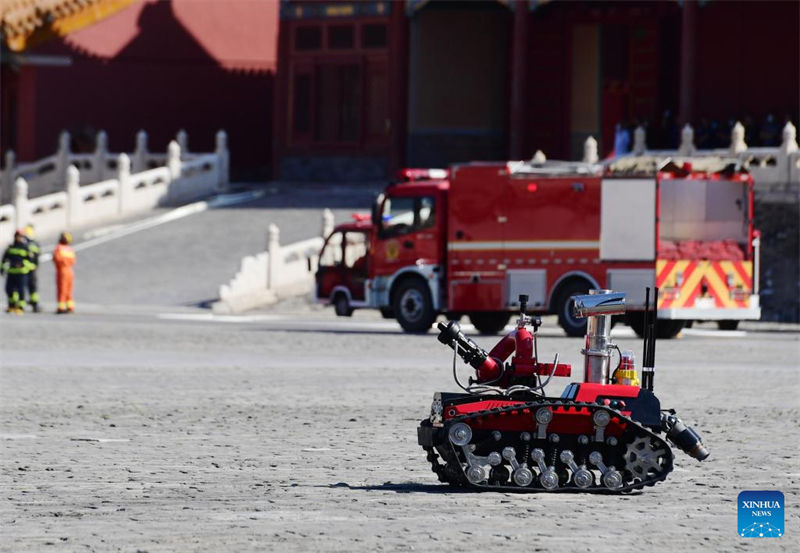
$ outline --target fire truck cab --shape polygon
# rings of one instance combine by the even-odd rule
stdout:
[[[366,285],[368,278],[370,262],[369,256],[373,230],[371,222],[357,216],[353,222],[337,225],[326,240],[320,256],[316,276],[316,296],[328,298],[333,305],[337,316],[351,316],[355,308],[368,307]]]
[[[626,292],[628,299],[628,322],[641,334],[645,286],[659,286],[659,335],[671,338],[691,320],[735,321],[759,317],[757,287],[753,287],[754,233],[752,226],[752,178],[737,167],[723,165],[711,170],[667,163],[607,165],[550,161],[542,162],[473,163],[454,165],[448,170],[407,169],[402,174],[402,182],[388,186],[374,204],[371,218],[337,226],[322,248],[316,290],[317,301],[334,305],[338,315],[350,315],[355,308],[379,308],[385,317],[395,317],[406,331],[426,332],[441,312],[454,319],[467,314],[477,330],[487,334],[501,331],[516,308],[519,294],[528,294],[530,311],[557,314],[561,326],[571,337],[585,334],[585,320],[573,316],[570,298],[594,288]]]

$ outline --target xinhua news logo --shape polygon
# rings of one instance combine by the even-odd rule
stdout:
[[[785,525],[785,516],[784,511],[785,503],[784,494],[778,491],[743,491],[738,496],[738,533],[741,537],[750,538],[778,538],[783,536]]]

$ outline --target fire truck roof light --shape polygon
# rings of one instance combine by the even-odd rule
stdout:
[[[449,177],[449,172],[447,169],[435,168],[406,168],[399,171],[399,175],[400,179],[407,181],[429,180],[438,179],[445,179]]]

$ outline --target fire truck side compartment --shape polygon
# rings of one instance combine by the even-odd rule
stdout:
[[[611,261],[651,261],[655,259],[656,231],[656,191],[654,178],[634,179],[603,179],[602,186],[600,246],[600,259]]]

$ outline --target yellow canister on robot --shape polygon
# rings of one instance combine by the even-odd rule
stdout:
[[[615,374],[616,378],[617,384],[624,385],[640,386],[640,381],[635,366],[635,361],[634,352],[630,350],[621,351],[621,358],[620,365]]]

